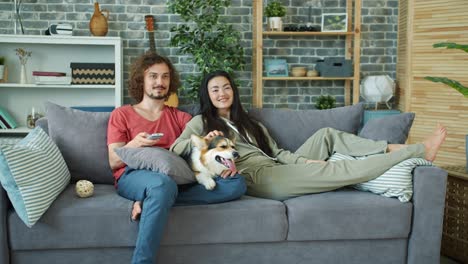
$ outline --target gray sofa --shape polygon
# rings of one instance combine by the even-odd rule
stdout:
[[[411,202],[402,203],[396,199],[346,188],[335,191],[298,197],[283,202],[246,196],[236,201],[220,204],[197,206],[180,206],[172,209],[158,257],[158,263],[176,264],[181,263],[199,264],[220,263],[266,263],[271,264],[298,263],[409,263],[440,264],[439,260],[446,178],[446,172],[436,167],[419,167],[414,170],[414,194]],[[4,190],[0,187],[0,264],[45,264],[56,263],[79,264],[126,264],[130,262],[139,224],[129,220],[132,202],[116,195],[109,170],[98,176],[89,164],[97,161],[106,164],[105,130],[108,113],[87,113],[63,108],[65,116],[58,118],[47,109],[48,120],[41,120],[40,125],[47,130],[63,154],[74,180],[85,178],[95,181],[95,195],[85,199],[76,197],[72,183],[63,191],[39,221],[31,228],[26,227],[16,214]],[[268,109],[250,111],[256,118],[261,119],[282,147],[294,149],[309,135],[321,127],[330,126],[357,134],[363,112],[361,104],[330,110],[293,111]],[[96,152],[83,148],[70,149],[69,145],[79,144],[76,139],[58,138],[58,134],[68,132],[78,137],[86,137],[91,149],[102,148]],[[89,175],[79,175],[71,163],[80,162]],[[94,136],[86,133],[86,129],[95,131]],[[76,157],[82,157],[86,161],[75,161]]]

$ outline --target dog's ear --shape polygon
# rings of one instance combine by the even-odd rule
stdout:
[[[199,149],[203,149],[207,148],[207,143],[204,138],[201,137],[194,134],[191,135],[191,140],[194,146],[198,148]]]

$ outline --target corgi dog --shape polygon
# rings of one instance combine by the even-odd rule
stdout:
[[[207,190],[211,190],[215,188],[216,184],[213,178],[221,174],[225,170],[237,171],[234,161],[239,155],[235,148],[235,144],[230,139],[221,136],[217,136],[210,140],[209,141],[196,135],[192,135],[191,139],[193,146],[190,158],[191,169],[195,172],[195,177],[198,182],[204,186]]]

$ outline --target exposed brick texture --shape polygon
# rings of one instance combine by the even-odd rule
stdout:
[[[128,77],[129,65],[136,57],[145,52],[149,45],[145,28],[144,16],[149,13],[156,17],[156,44],[158,52],[171,58],[183,78],[198,71],[188,56],[180,55],[177,48],[169,46],[171,34],[169,29],[181,21],[179,17],[169,13],[165,0],[99,0],[101,8],[110,10],[109,29],[108,36],[119,36],[123,39],[124,69],[124,78]],[[362,0],[361,77],[372,75],[387,74],[394,78],[396,61],[398,0]],[[21,12],[27,34],[40,35],[51,23],[64,22],[71,23],[74,27],[74,36],[90,36],[88,24],[93,12],[93,1],[87,0],[23,0]],[[338,105],[343,105],[344,97],[343,82],[337,81],[288,81],[266,81],[264,91],[264,107],[300,109],[312,109],[317,96],[323,94],[336,95]],[[290,65],[304,65],[310,67],[317,59],[327,56],[344,56],[344,42],[342,37],[269,37],[264,39],[264,50],[265,58],[285,58]],[[234,25],[242,34],[246,57],[246,69],[237,76],[240,81],[241,99],[246,107],[250,107],[252,99],[252,78],[251,74],[252,64],[252,0],[233,0],[231,7],[225,10],[222,19]],[[285,25],[304,25],[308,20],[308,7],[312,6],[312,23],[320,26],[322,13],[345,12],[346,1],[342,0],[281,0],[289,8],[284,21]],[[12,16],[13,0],[0,0],[0,34],[13,34],[13,21]],[[124,87],[125,103],[131,102]],[[181,103],[186,103],[183,93],[181,93]]]

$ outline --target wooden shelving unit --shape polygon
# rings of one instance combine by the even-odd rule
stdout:
[[[15,129],[0,129],[0,137],[10,134],[21,136],[31,131],[26,126],[26,117],[33,106],[40,113],[44,114],[43,102],[48,101],[69,107],[76,106],[109,106],[118,107],[122,105],[122,41],[120,37],[57,36],[21,35],[0,35],[0,56],[4,57],[9,70],[8,82],[0,84],[0,107],[8,111],[16,121],[19,127]],[[70,62],[105,63],[115,63],[115,85],[107,85],[35,84],[32,77],[32,71],[54,71],[65,72],[67,76],[71,76]],[[28,79],[28,84],[19,84],[20,69],[18,59],[14,50],[20,47],[32,52],[32,56],[30,57],[26,66]]]
[[[347,32],[286,32],[264,31],[263,14],[263,0],[254,0],[253,3],[253,106],[261,108],[263,105],[263,81],[270,80],[345,80],[345,105],[351,104],[351,87],[353,87],[352,96],[352,103],[355,104],[359,102],[360,61],[361,20],[361,0],[347,0],[346,9],[348,20],[348,28]],[[270,36],[345,36],[345,59],[353,59],[354,65],[354,77],[338,77],[334,78],[316,77],[267,77],[263,76],[263,38]]]

